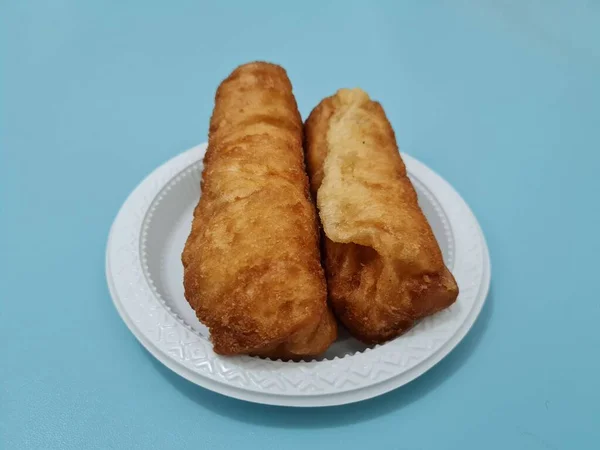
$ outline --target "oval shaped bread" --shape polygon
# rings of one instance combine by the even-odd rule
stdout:
[[[421,319],[451,305],[458,297],[458,287],[452,275],[444,265],[440,248],[427,221],[418,204],[416,193],[408,177],[391,127],[381,106],[360,89],[342,89],[333,96],[325,99],[312,111],[305,125],[305,144],[312,195],[316,198],[325,238],[324,253],[330,302],[336,315],[354,336],[367,343],[380,343],[405,332]]]
[[[325,277],[320,263],[318,227],[316,212],[310,197],[302,147],[302,123],[286,72],[279,66],[259,62],[240,66],[219,86],[216,95],[202,177],[202,195],[194,212],[192,227],[183,252],[185,296],[200,320],[209,327],[215,352],[222,354],[249,354],[274,357],[291,358],[320,354],[335,340],[337,332],[335,320],[327,306]]]

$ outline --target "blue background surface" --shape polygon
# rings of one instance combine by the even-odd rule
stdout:
[[[549,449],[600,449],[600,301],[598,288],[600,225],[600,6],[599,2],[486,1],[476,2],[263,2],[84,2],[79,1],[3,2],[0,8],[0,433],[0,448],[224,448]],[[359,404],[318,410],[297,410],[254,405],[222,397],[188,383],[154,361],[127,330],[111,303],[104,276],[104,251],[110,223],[129,192],[152,169],[182,151],[205,140],[216,86],[237,64],[263,58],[287,67],[303,117],[323,97],[344,86],[361,86],[384,105],[395,128],[401,149],[417,157],[449,180],[472,206],[487,236],[493,263],[491,295],[474,329],[452,354],[420,379],[385,396]]]

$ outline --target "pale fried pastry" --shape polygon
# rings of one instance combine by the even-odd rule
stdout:
[[[321,354],[337,337],[337,325],[327,305],[324,273],[320,263],[318,225],[315,208],[310,199],[302,148],[302,123],[286,72],[277,65],[258,62],[240,66],[219,86],[210,123],[209,140],[202,177],[202,195],[194,213],[192,228],[183,252],[185,296],[200,320],[209,327],[215,352],[226,355],[243,354],[294,359]]]
[[[336,315],[354,336],[367,343],[380,343],[406,332],[419,320],[451,305],[458,297],[458,287],[452,275],[445,266],[439,246],[427,221],[418,204],[416,192],[408,177],[396,143],[394,132],[380,104],[373,101],[360,89],[342,89],[333,96],[325,99],[313,110],[305,125],[305,148],[312,193],[317,203],[324,233],[324,258],[330,302]]]

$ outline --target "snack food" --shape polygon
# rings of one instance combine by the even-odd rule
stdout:
[[[382,343],[407,331],[419,320],[451,305],[458,297],[458,285],[444,264],[441,251],[429,224],[419,206],[416,194],[398,150],[394,133],[382,107],[360,89],[341,89],[334,95],[323,100],[312,112],[305,125],[305,149],[312,194],[316,200],[324,233],[324,256],[330,302],[336,315],[355,337],[367,343]]]
[[[302,122],[286,71],[277,65],[257,62],[238,67],[218,88],[209,133],[209,142],[202,178],[202,195],[194,213],[192,228],[182,255],[185,295],[200,320],[209,327],[215,352],[226,355],[245,354],[293,359],[321,354],[337,337],[337,325],[327,305],[324,273],[320,263],[318,225],[315,209],[310,197],[302,147]]]

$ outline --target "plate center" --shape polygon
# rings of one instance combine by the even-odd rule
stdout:
[[[178,321],[202,337],[209,339],[209,330],[200,322],[184,297],[183,281],[183,267],[181,261],[181,253],[191,228],[193,211],[200,197],[201,162],[196,162],[172,179],[155,199],[144,221],[141,248],[144,271],[155,294]],[[411,176],[422,209],[427,218],[440,245],[446,263],[451,270],[453,263],[453,241],[444,212],[435,199],[418,180]],[[368,347],[350,336],[345,330],[341,330],[338,339],[319,360],[337,358],[363,351]]]

